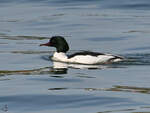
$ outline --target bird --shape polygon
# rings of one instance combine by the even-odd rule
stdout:
[[[66,55],[67,51],[69,51],[69,46],[67,42],[63,36],[52,36],[49,41],[48,43],[40,44],[40,46],[42,46],[55,47],[56,49],[56,50],[53,55],[51,59],[54,61],[69,63],[83,64],[88,65],[93,64],[91,65],[96,64],[111,64],[111,63],[123,61],[125,59],[121,56],[116,55],[101,53],[97,52],[85,51],[78,52],[70,55]]]

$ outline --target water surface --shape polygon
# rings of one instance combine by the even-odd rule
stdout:
[[[106,113],[110,112],[114,113],[119,112],[127,113],[136,112],[150,112],[150,73],[149,69],[150,63],[150,48],[149,44],[150,26],[150,4],[149,0],[110,0],[75,0],[77,1],[69,0],[0,0],[0,63],[1,61],[0,70],[0,113],[47,113],[51,112],[56,113],[60,112],[64,113],[69,112],[74,113],[78,112],[87,113]],[[68,64],[50,61],[49,56],[51,56],[55,50],[54,48],[43,47],[39,47],[40,44],[48,41],[50,37],[56,35],[60,35],[66,38],[70,46],[69,54],[83,50],[87,50],[117,54],[127,58],[124,62],[108,65],[86,65]]]

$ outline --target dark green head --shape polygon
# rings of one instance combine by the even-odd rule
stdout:
[[[47,43],[39,45],[41,46],[45,46],[56,47],[57,52],[66,52],[70,49],[69,48],[68,44],[64,38],[65,37],[59,36],[55,36],[51,37],[50,41]]]

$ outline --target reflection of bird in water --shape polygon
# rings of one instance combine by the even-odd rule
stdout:
[[[56,69],[61,69],[59,70],[64,69],[72,68],[77,69],[101,69],[108,68],[108,66],[104,65],[91,65],[77,64],[73,64],[69,63],[59,62],[53,61],[53,68]]]
[[[96,52],[92,52],[88,51],[78,52],[74,54],[68,56],[65,54],[69,49],[68,43],[66,41],[63,37],[59,36],[53,36],[48,43],[42,44],[39,46],[46,46],[55,47],[57,51],[53,54],[52,60],[55,61],[71,63],[82,64],[110,64],[110,63],[123,61],[124,58],[119,56],[108,54],[100,53]]]
[[[74,64],[61,62],[53,61],[53,67],[51,68],[51,72],[53,72],[55,74],[67,74],[67,72],[69,68],[78,69],[100,69],[108,68],[112,67],[107,65],[108,66],[105,65],[90,65],[78,64]]]

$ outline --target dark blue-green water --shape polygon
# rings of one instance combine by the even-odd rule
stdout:
[[[0,113],[71,113],[129,113],[150,112],[150,0],[0,0],[0,71]],[[82,50],[86,50],[109,53],[121,55],[127,59],[126,61],[120,63],[108,65],[87,65],[67,64],[56,62],[52,62],[49,58],[55,50],[54,48],[43,47],[39,47],[40,44],[48,41],[50,37],[56,35],[60,35],[65,37],[70,46],[69,54]]]

